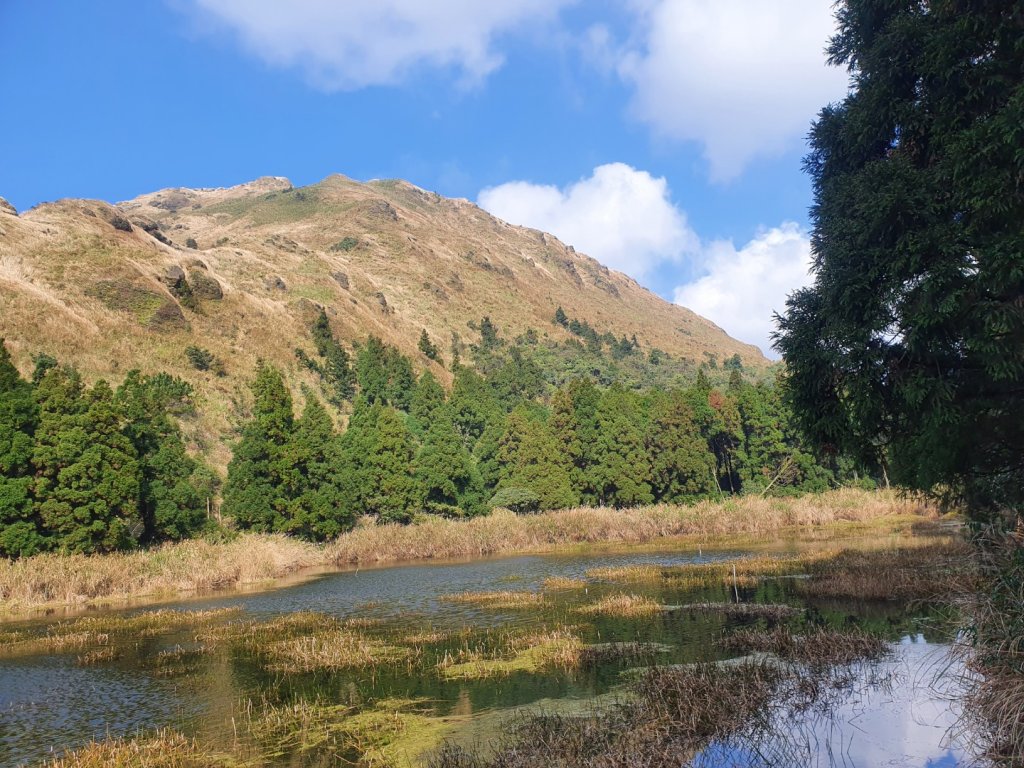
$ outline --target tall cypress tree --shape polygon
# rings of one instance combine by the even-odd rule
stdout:
[[[374,423],[370,452],[366,457],[362,474],[366,483],[366,512],[375,515],[380,522],[410,522],[414,513],[421,507],[423,498],[422,488],[417,479],[413,462],[415,451],[411,434],[406,425],[403,417],[396,409],[386,406],[376,406],[380,409]]]
[[[39,417],[32,384],[22,379],[14,366],[4,342],[0,338],[0,556],[21,556],[34,554],[47,547],[42,525],[32,503],[32,459],[35,433]]]
[[[601,504],[619,507],[627,507],[650,503],[654,500],[651,488],[651,463],[644,440],[644,424],[634,396],[618,385],[614,385],[603,393],[596,414],[598,429],[594,450],[594,464],[589,473]]]
[[[206,524],[206,499],[201,496],[195,485],[195,476],[199,469],[198,463],[188,455],[178,425],[169,417],[169,407],[190,408],[191,387],[187,383],[166,375],[146,376],[135,370],[129,372],[116,394],[117,405],[125,419],[124,433],[131,440],[139,461],[140,477],[139,512],[144,524],[143,541],[179,540],[195,534]]]
[[[540,509],[556,509],[574,506],[580,501],[572,486],[567,457],[545,423],[530,417],[524,409],[517,409],[508,416],[506,430],[500,441],[498,457],[502,470],[498,490],[522,489],[531,492],[538,501]]]
[[[253,419],[244,427],[242,437],[229,464],[223,502],[224,512],[234,518],[239,527],[264,532],[270,532],[283,529],[288,505],[285,476],[287,469],[286,447],[291,440],[294,423],[292,399],[279,370],[262,362],[258,366],[251,388],[254,399]]]
[[[447,408],[439,408],[431,423],[416,459],[416,476],[423,488],[426,511],[451,516],[471,516],[485,511],[483,505],[484,488],[480,473],[458,434]]]
[[[411,399],[409,411],[415,431],[421,435],[425,434],[429,429],[437,410],[445,405],[446,401],[445,391],[431,372],[427,370],[421,374]]]
[[[122,419],[115,404],[113,390],[102,380],[87,392],[76,372],[65,368],[54,368],[45,375],[39,386],[40,417],[33,460],[37,479],[35,494],[38,513],[58,548],[85,553],[106,552],[133,547],[143,533],[144,527],[139,511],[140,471],[133,444],[122,432]]]
[[[284,472],[288,501],[281,530],[308,540],[319,541],[334,537],[351,527],[354,521],[352,511],[343,502],[340,450],[331,419],[325,408],[311,393],[307,393],[306,404],[288,443],[284,448],[283,463],[287,468]]]
[[[718,492],[715,459],[695,422],[690,408],[682,393],[678,390],[654,396],[647,433],[647,444],[651,461],[651,485],[655,501],[677,503],[692,501]]]

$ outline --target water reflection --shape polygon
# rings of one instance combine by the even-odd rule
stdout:
[[[75,652],[0,659],[0,765],[12,766],[40,760],[48,754],[98,738],[166,726],[181,729],[207,743],[229,748],[236,738],[241,702],[271,695],[282,701],[309,698],[349,702],[395,697],[431,699],[442,716],[502,712],[544,701],[591,698],[620,686],[624,665],[611,665],[574,673],[516,674],[498,679],[447,681],[438,676],[393,669],[288,676],[270,673],[249,656],[226,649],[202,657],[184,673],[166,676],[152,663],[158,652],[195,642],[187,631],[169,631],[154,637],[138,637],[117,661],[98,666],[77,666]],[[443,600],[444,595],[464,591],[539,590],[546,578],[580,579],[592,568],[650,564],[670,565],[735,557],[743,552],[657,552],[643,551],[496,558],[460,563],[428,564],[336,573],[268,593],[212,597],[163,607],[197,610],[239,606],[246,617],[269,618],[298,611],[314,611],[341,617],[374,617],[386,622],[382,632],[403,632],[414,628],[581,623],[574,610],[581,602],[624,587],[592,581],[586,591],[552,593],[543,608],[529,611],[496,611]],[[868,690],[839,704],[827,726],[811,719],[787,726],[807,748],[807,765],[938,766],[957,764],[962,755],[943,741],[954,717],[933,678],[943,670],[945,647],[914,631],[888,663],[901,682],[890,691]],[[651,618],[592,617],[581,628],[584,642],[640,641],[666,645],[671,651],[658,661],[680,663],[721,659],[727,655],[714,642],[727,628],[745,620],[671,611]],[[809,605],[812,620],[866,624],[894,638],[919,624],[920,615],[900,605],[850,605],[831,601]],[[763,754],[769,745],[715,745],[700,756],[698,765],[764,766]],[[628,591],[640,591],[666,605],[730,599],[724,588],[676,590],[663,586],[629,585]],[[792,582],[783,579],[739,589],[743,601],[804,603],[791,593]],[[40,621],[21,625],[39,631]]]

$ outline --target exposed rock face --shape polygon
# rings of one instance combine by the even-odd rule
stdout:
[[[166,269],[162,279],[163,282],[169,286],[175,287],[180,285],[186,278],[185,272],[179,265],[171,265]]]
[[[198,299],[215,301],[223,299],[224,293],[220,282],[208,274],[204,268],[189,270],[188,279],[193,295]]]
[[[17,215],[17,211],[15,207],[2,197],[0,197],[0,213],[10,214],[13,215]]]
[[[344,272],[339,271],[331,272],[331,277],[337,282],[340,287],[346,290],[349,290],[350,284],[348,275]]]
[[[274,276],[266,279],[264,282],[264,286],[267,290],[276,291],[287,291],[287,286],[283,279],[279,276]]]

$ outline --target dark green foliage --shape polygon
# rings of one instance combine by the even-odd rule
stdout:
[[[32,385],[22,379],[13,364],[2,339],[0,339],[0,556],[17,556],[30,555],[42,550],[46,545],[41,522],[32,503],[32,459],[34,447],[34,437],[39,418],[38,407],[35,400]]]
[[[1024,184],[1024,77],[1024,35],[1019,4],[848,0],[839,9],[839,31],[829,47],[831,62],[849,67],[854,87],[841,103],[824,108],[813,128],[806,167],[814,183],[813,227],[815,284],[792,295],[775,344],[787,360],[789,393],[806,434],[827,450],[852,452],[866,467],[889,463],[892,478],[901,485],[965,501],[976,519],[1000,510],[1024,508]]]
[[[480,324],[481,343],[480,348],[485,352],[491,352],[497,350],[501,345],[501,341],[498,335],[497,329],[493,324],[489,317],[485,316],[482,320]]]
[[[139,466],[139,515],[144,526],[141,536],[143,542],[185,539],[202,530],[207,524],[206,510],[209,497],[202,496],[197,487],[197,475],[201,469],[197,462],[188,455],[177,424],[168,416],[172,412],[182,413],[189,407],[191,388],[188,384],[165,375],[149,377],[132,370],[116,393],[117,405],[126,422],[123,432],[133,445]]]
[[[292,437],[294,417],[291,396],[278,370],[261,362],[257,369],[256,377],[251,387],[254,400],[253,417],[244,427],[242,437],[229,464],[223,503],[224,512],[233,517],[239,527],[262,532],[272,532],[285,528],[288,505],[286,475],[289,470],[287,448]]]
[[[185,242],[186,247],[190,249],[198,249],[198,244],[194,237],[188,237]]]
[[[422,373],[418,381],[412,396],[409,411],[413,424],[414,431],[421,435],[428,430],[438,409],[446,403],[445,391],[431,372],[427,370]],[[452,419],[449,413],[448,420]]]
[[[431,340],[425,328],[423,329],[418,344],[418,349],[427,357],[432,360],[437,360],[439,355],[439,351],[436,345]]]
[[[569,322],[568,317],[562,307],[558,305],[553,318],[554,323],[563,327],[567,327]]]
[[[468,445],[473,445],[483,433],[488,424],[499,416],[501,409],[485,379],[473,370],[461,366],[457,369],[450,399],[454,423]]]
[[[423,490],[415,474],[413,463],[415,452],[412,436],[405,423],[403,416],[394,408],[377,404],[372,407],[370,434],[366,444],[369,452],[363,457],[360,478],[364,485],[365,513],[375,516],[380,522],[408,523],[422,504]]]
[[[736,371],[742,371],[743,367],[742,360],[737,352],[736,354],[735,354],[724,361],[723,366],[726,369]]]
[[[354,520],[354,511],[344,506],[343,482],[340,443],[334,432],[333,424],[328,413],[316,398],[308,392],[305,408],[283,452],[283,477],[288,503],[279,530],[309,540],[322,541],[336,536],[352,527]]]
[[[226,374],[223,364],[212,352],[204,348],[193,345],[190,345],[185,348],[185,355],[192,367],[200,371],[210,371],[219,376],[225,376]]]
[[[416,380],[410,361],[395,348],[385,344],[377,337],[370,337],[367,342],[359,351],[356,361],[356,378],[358,382],[361,396],[371,403],[389,404],[404,411],[409,409]]]
[[[476,465],[457,433],[448,408],[443,406],[436,410],[416,459],[416,477],[423,490],[425,502],[425,511],[448,516],[471,516],[486,511],[483,505],[484,486]]]
[[[54,368],[58,365],[58,361],[51,355],[44,353],[40,353],[33,356],[34,368],[31,378],[31,382],[34,386],[38,385],[48,370]]]
[[[102,380],[88,391],[75,371],[59,367],[47,372],[37,390],[41,418],[35,433],[33,461],[35,476],[34,496],[38,515],[50,536],[52,545],[68,551],[90,553],[130,548],[143,535],[144,527],[139,510],[141,473],[132,442],[121,431],[121,421],[111,388]]]
[[[651,463],[651,488],[656,502],[685,503],[719,493],[715,458],[697,427],[689,403],[679,390],[654,396],[652,403],[646,441]]]
[[[351,359],[347,351],[343,348],[334,335],[325,311],[321,309],[317,318],[311,326],[311,332],[315,346],[322,362],[313,361],[302,349],[296,349],[296,357],[304,366],[318,375],[326,385],[328,401],[338,407],[353,397],[356,380],[356,375],[352,368]]]
[[[599,504],[599,493],[594,481],[592,469],[595,463],[594,453],[598,438],[597,408],[601,398],[600,390],[588,379],[577,379],[564,388],[556,392],[552,399],[551,407],[552,411],[549,422],[553,433],[569,462],[572,482],[585,504]]]
[[[556,509],[574,506],[580,501],[572,486],[569,461],[545,422],[534,419],[523,409],[518,409],[508,416],[505,432],[499,443],[498,459],[502,470],[497,490],[519,489],[529,491],[537,497],[539,509]]]
[[[499,404],[508,412],[521,402],[534,400],[544,391],[544,381],[540,369],[532,359],[524,356],[518,348],[513,348],[503,363],[491,375],[488,380]]]
[[[132,224],[125,218],[119,215],[116,215],[111,218],[110,224],[116,229],[125,232],[131,232],[133,229]]]
[[[644,443],[645,426],[635,396],[618,386],[613,386],[602,394],[596,413],[597,435],[593,450],[593,464],[588,470],[589,482],[595,489],[600,504],[618,507],[628,507],[652,503],[653,497],[650,482],[652,478],[650,458]]]
[[[346,252],[351,250],[358,246],[359,242],[357,238],[350,236],[346,236],[340,241],[331,246],[329,250],[336,251],[344,251]]]

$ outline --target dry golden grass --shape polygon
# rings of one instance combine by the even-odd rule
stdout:
[[[811,578],[797,582],[797,590],[810,597],[845,598],[868,600],[932,600],[949,601],[953,596],[971,593],[978,587],[978,579],[970,545],[966,540],[932,541],[925,539],[910,547],[902,546],[897,549],[865,550],[844,550],[831,557],[819,559],[810,565]]]
[[[110,739],[100,742],[93,742],[64,756],[44,763],[45,768],[209,768],[234,765],[235,761],[227,756],[215,754],[201,747],[193,740],[171,730],[161,730],[151,736],[131,739]]]
[[[880,518],[937,517],[937,511],[918,500],[901,498],[894,493],[842,489],[822,494],[780,499],[740,497],[720,502],[702,502],[692,506],[657,505],[628,510],[604,508],[580,508],[521,517],[500,509],[490,515],[463,521],[433,518],[414,526],[386,525],[362,525],[327,545],[326,557],[337,564],[376,563],[413,559],[446,558],[533,551],[548,551],[569,545],[594,543],[637,544],[684,536],[705,539],[737,534],[762,536],[786,529],[872,521]]]
[[[581,508],[520,517],[501,509],[490,515],[465,521],[435,518],[410,526],[364,524],[321,547],[278,535],[244,534],[225,544],[194,540],[133,553],[98,556],[50,554],[0,563],[0,611],[10,614],[51,606],[112,603],[137,598],[156,599],[184,593],[239,587],[281,577],[310,566],[363,564],[529,552],[546,552],[584,544],[632,545],[689,536],[691,543],[735,534],[763,537],[794,529],[812,530],[817,526],[888,523],[906,525],[911,520],[935,519],[937,512],[919,501],[901,498],[893,493],[844,489],[823,494],[784,499],[738,498],[686,507],[661,505],[629,510]],[[781,559],[750,560],[750,580],[768,568],[790,567]],[[686,572],[699,579],[716,578],[713,563],[702,571],[695,569]],[[655,567],[630,571],[640,575],[664,571]]]
[[[544,604],[544,596],[538,593],[522,591],[486,591],[482,592],[466,592],[443,595],[441,599],[448,602],[472,605],[499,610],[536,608]]]
[[[48,554],[12,561],[0,560],[0,611],[11,613],[50,606],[113,603],[141,597],[156,598],[242,586],[280,577],[320,562],[322,552],[312,545],[282,536],[245,534],[228,543],[211,543],[201,540],[193,540],[138,552],[97,556]]]
[[[446,651],[436,666],[445,679],[478,679],[510,675],[517,672],[534,673],[546,670],[572,670],[578,668],[583,662],[585,647],[573,627],[556,627],[524,634],[508,631],[500,632],[496,642],[471,644],[468,640],[459,648]]]
[[[296,637],[272,643],[263,649],[268,660],[267,669],[291,674],[325,670],[329,671],[371,668],[408,660],[414,653],[414,649],[390,645],[351,630],[334,630],[323,633]]]
[[[588,586],[588,582],[584,579],[561,577],[549,577],[544,580],[543,587],[545,591],[552,591],[575,590],[584,589]]]
[[[579,614],[590,615],[612,616],[628,618],[644,617],[654,615],[664,611],[664,606],[650,598],[633,594],[617,594],[607,596],[594,603],[576,609]]]

